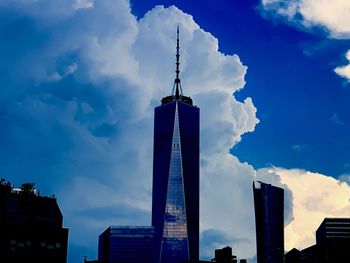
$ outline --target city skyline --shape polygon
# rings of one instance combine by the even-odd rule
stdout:
[[[6,0],[0,3],[1,18],[0,22],[1,46],[0,79],[1,83],[0,106],[1,130],[0,175],[16,185],[26,181],[36,183],[44,194],[56,194],[64,218],[64,226],[70,229],[68,263],[80,262],[84,254],[93,259],[97,254],[96,237],[109,225],[149,225],[151,210],[153,108],[159,104],[159,99],[170,94],[174,73],[174,27],[180,26],[182,37],[182,83],[186,92],[201,109],[201,258],[211,258],[213,249],[221,246],[232,245],[234,253],[254,262],[255,254],[255,239],[251,182],[256,179],[284,188],[286,195],[286,249],[307,247],[314,241],[314,231],[323,218],[332,216],[347,217],[350,210],[348,199],[350,193],[346,149],[349,142],[347,136],[349,117],[346,101],[349,97],[345,52],[349,49],[347,27],[337,20],[332,23],[322,16],[324,8],[304,10],[300,1],[298,7],[273,5],[270,1],[224,1],[218,5],[206,2],[199,8],[195,1],[142,1],[78,0],[15,2]],[[339,17],[347,2],[331,5]]]

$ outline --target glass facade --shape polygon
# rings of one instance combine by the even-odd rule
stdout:
[[[284,263],[284,189],[260,182],[260,188],[255,188],[255,184],[253,184],[255,215],[256,231],[257,253],[257,263]]]
[[[154,263],[178,263],[184,260],[198,260],[199,254],[199,108],[192,105],[192,100],[180,98],[171,97],[162,100],[162,105],[155,108],[154,139],[153,178],[152,209],[152,225],[155,229],[155,246]]]
[[[189,259],[188,254],[188,238],[186,214],[183,178],[181,151],[181,146],[178,113],[178,107],[176,103],[174,125],[171,152],[170,167],[168,179],[166,202],[164,220],[164,225],[160,252],[161,262],[168,262],[171,260],[179,262],[185,259]]]
[[[115,263],[152,263],[154,230],[153,227],[145,226],[125,226],[115,227],[111,226],[102,233],[99,237],[98,259],[102,262]]]

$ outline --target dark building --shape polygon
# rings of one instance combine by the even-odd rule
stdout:
[[[185,260],[191,260],[198,261],[199,255],[199,108],[193,105],[191,98],[183,95],[179,77],[179,38],[177,38],[177,47],[176,78],[174,84],[172,95],[165,97],[161,100],[161,105],[155,108],[154,135],[153,176],[152,211],[152,224],[155,230],[155,263],[178,263]]]
[[[291,261],[290,256],[291,252],[297,249],[293,249],[286,254],[286,263],[327,263],[350,262],[350,255],[348,250],[350,246],[350,218],[325,218],[319,227],[316,232],[316,244],[300,251],[300,261]]]
[[[301,261],[301,251],[297,250],[299,249],[294,248],[293,249],[289,251],[289,252],[285,254],[285,263],[300,263]]]
[[[23,184],[21,189],[13,189],[11,185],[2,180],[0,186],[0,263],[21,263],[25,262],[48,263],[66,263],[67,253],[68,229],[62,227],[63,217],[57,204],[56,198],[40,196],[37,194],[33,184]]]
[[[86,258],[84,258],[84,263],[108,263],[104,261],[94,260],[89,260]]]
[[[111,226],[104,231],[99,237],[98,256],[98,262],[113,263],[152,263],[154,235],[154,231],[153,227],[147,226],[123,226],[117,227]]]
[[[184,261],[179,262],[182,263],[210,263],[213,261],[201,260],[194,260],[196,261],[192,260],[186,260]]]
[[[237,257],[234,255],[232,255],[232,248],[228,246],[221,249],[216,249],[215,252],[215,257],[209,261],[203,261],[201,260],[197,261],[193,261],[187,260],[189,261],[184,261],[181,263],[208,263],[212,262],[219,263],[238,263]],[[247,260],[245,259],[240,259],[239,263],[247,263]]]
[[[300,253],[301,254],[300,258],[300,262],[307,263],[321,263],[321,259],[322,259],[320,251],[320,247],[316,245],[314,245],[302,250]]]
[[[325,218],[319,227],[316,231],[316,242],[317,244],[321,244],[325,242],[336,242],[340,243],[345,242],[349,242],[350,240],[350,218]]]
[[[350,218],[325,218],[319,227],[316,232],[316,244],[319,248],[322,259],[320,262],[324,263],[343,262],[350,262],[350,256],[349,252],[350,244]]]
[[[257,254],[257,263],[283,263],[284,259],[284,190],[281,188],[260,182],[260,188],[256,188],[253,182],[253,186],[255,214],[256,232]]]
[[[215,252],[215,258],[211,260],[213,261],[211,262],[222,263],[237,263],[237,257],[233,255],[232,254],[232,248],[228,246],[221,249],[216,249]]]

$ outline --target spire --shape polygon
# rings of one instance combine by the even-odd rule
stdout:
[[[176,78],[174,83],[175,87],[175,97],[178,98],[180,97],[178,96],[182,95],[182,91],[181,86],[179,75],[180,72],[179,67],[180,64],[179,59],[180,56],[179,51],[179,26],[177,26],[177,39],[176,56]],[[181,90],[181,94],[180,93]]]
[[[181,84],[179,76],[180,71],[179,66],[180,64],[179,60],[180,56],[179,51],[180,47],[179,46],[179,26],[177,26],[177,37],[176,56],[176,77],[174,81],[174,85],[173,86],[171,95],[165,97],[161,99],[162,104],[168,103],[174,100],[180,100],[193,106],[193,102],[191,98],[183,95]]]

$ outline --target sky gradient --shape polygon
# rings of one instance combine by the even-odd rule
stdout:
[[[178,1],[68,0],[56,1],[2,0],[0,6],[0,176],[11,181],[17,186],[24,182],[35,182],[42,194],[55,194],[64,216],[64,225],[70,229],[68,263],[82,262],[82,257],[96,258],[98,235],[110,225],[129,225],[150,224],[153,127],[153,107],[160,105],[160,99],[171,92],[175,71],[176,25],[180,26],[181,80],[184,94],[190,96],[201,109],[201,258],[212,258],[214,248],[230,245],[237,256],[255,260],[252,182],[257,179],[283,187],[286,194],[285,214],[287,250],[293,247],[303,248],[314,243],[314,232],[325,216],[349,216],[350,174],[349,135],[350,68],[349,64],[350,36],[350,3],[346,0],[335,1],[331,5],[326,1],[233,0],[209,1]]]

